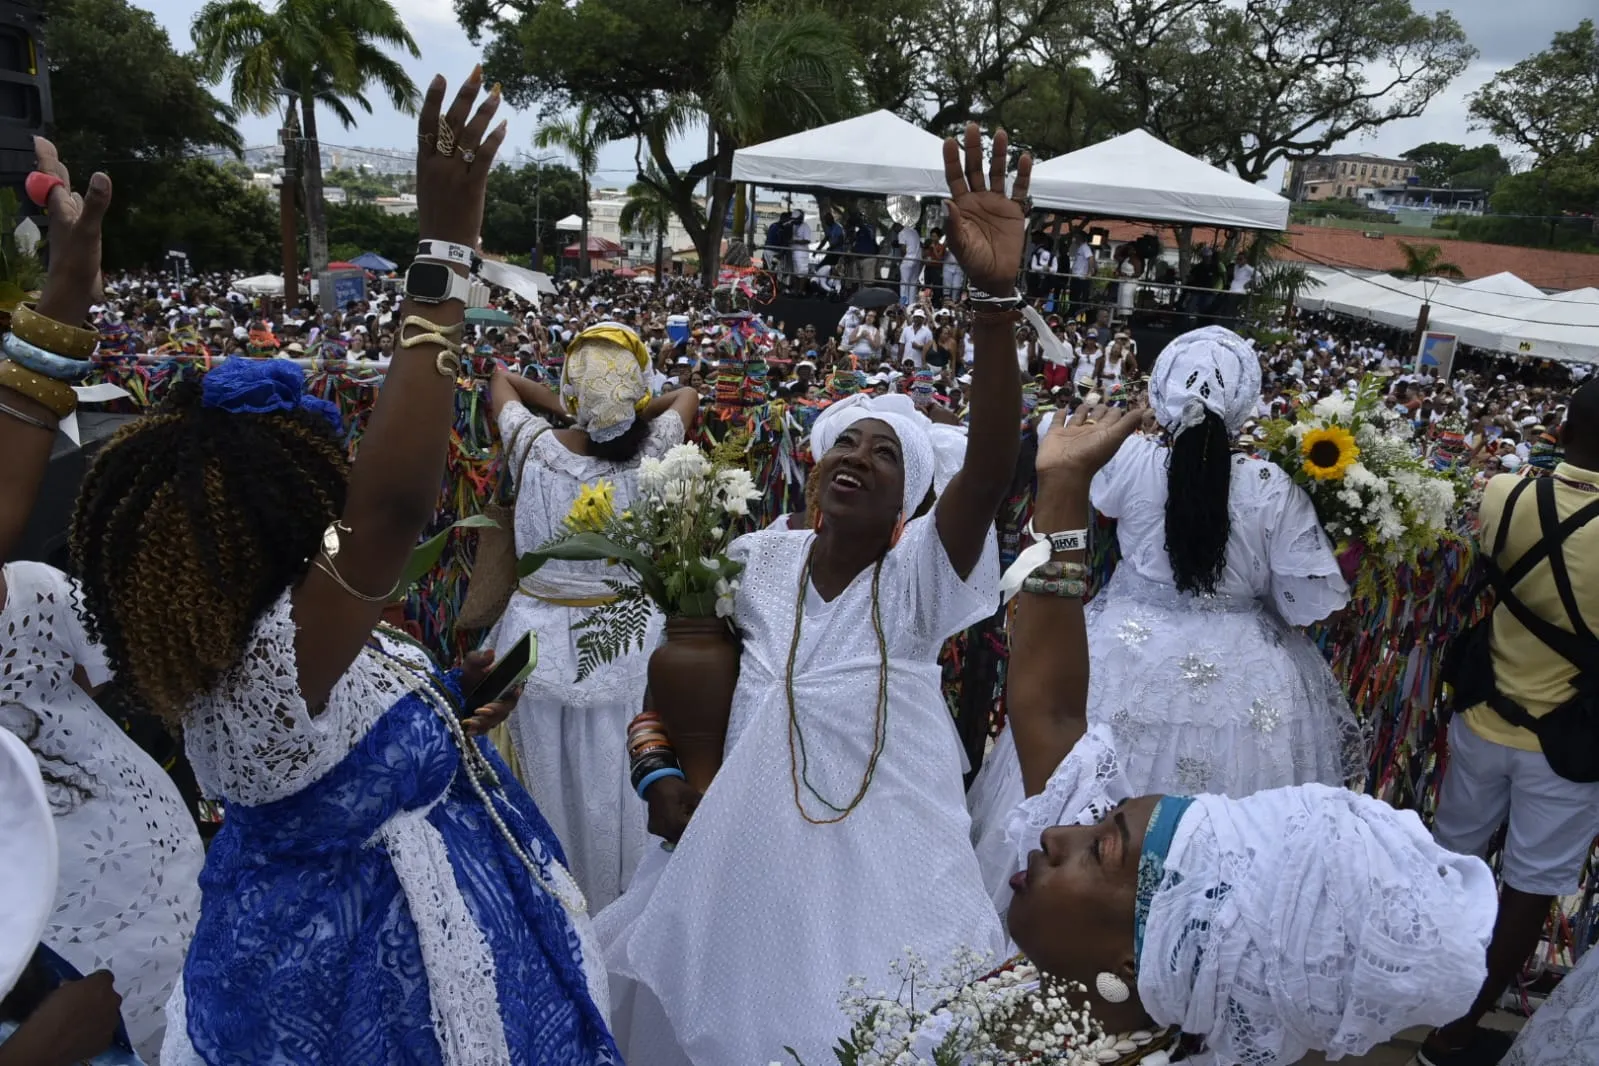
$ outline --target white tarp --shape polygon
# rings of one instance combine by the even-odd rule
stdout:
[[[554,224],[557,231],[571,231],[576,232],[581,230],[583,225],[583,218],[577,214],[573,214],[561,219]]]
[[[1141,129],[1033,166],[1031,194],[1035,208],[1052,208],[1102,218],[1161,221],[1253,229],[1284,230],[1288,224],[1289,200],[1271,191],[1250,183],[1168,145]]]
[[[731,177],[735,181],[776,188],[821,188],[870,194],[947,198],[941,138],[885,110],[878,111],[735,151]]]
[[[283,296],[285,287],[282,276],[268,274],[239,279],[233,282],[232,287],[237,291],[247,296]]]
[[[1540,289],[1509,271],[1500,273],[1461,283],[1458,288],[1471,291],[1502,296],[1526,298],[1543,298],[1545,294]]]

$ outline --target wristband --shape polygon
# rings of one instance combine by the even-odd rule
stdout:
[[[666,767],[647,774],[639,783],[637,787],[637,792],[641,800],[645,798],[645,792],[656,781],[670,777],[686,780],[686,776],[682,770],[675,767]]]
[[[1030,518],[1025,531],[1030,536],[1049,543],[1051,554],[1086,550],[1088,541],[1088,531],[1084,529],[1043,534],[1037,534]]]
[[[462,264],[468,266],[470,274],[476,275],[479,271],[482,261],[476,250],[466,245],[435,239],[424,239],[418,242],[416,257]]]
[[[86,376],[93,367],[87,359],[70,359],[45,350],[23,339],[13,332],[7,332],[0,342],[0,346],[11,361],[37,374],[61,381],[77,381]]]

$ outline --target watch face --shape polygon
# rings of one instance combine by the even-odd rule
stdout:
[[[452,270],[446,264],[434,262],[418,261],[411,264],[406,277],[406,292],[408,296],[423,301],[442,302],[450,292]]]

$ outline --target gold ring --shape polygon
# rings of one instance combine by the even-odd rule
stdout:
[[[456,142],[455,136],[445,118],[441,116],[439,123],[436,141],[436,150],[442,156],[448,157],[454,154]]]
[[[1097,420],[1093,418],[1085,418],[1083,425],[1091,425],[1096,424]]]

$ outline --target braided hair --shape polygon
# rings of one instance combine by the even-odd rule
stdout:
[[[179,380],[159,410],[122,429],[104,447],[89,470],[77,500],[70,540],[73,565],[81,582],[83,611],[89,636],[104,645],[110,665],[137,704],[175,725],[192,701],[238,663],[256,619],[303,576],[326,528],[343,510],[348,470],[345,448],[323,416],[300,409],[263,414],[236,413],[201,406],[198,384]]]
[[[1166,548],[1178,590],[1194,594],[1215,595],[1223,573],[1230,527],[1229,499],[1232,462],[1229,434],[1220,416],[1207,409],[1201,422],[1184,430],[1172,440],[1169,450],[1165,518]]]

